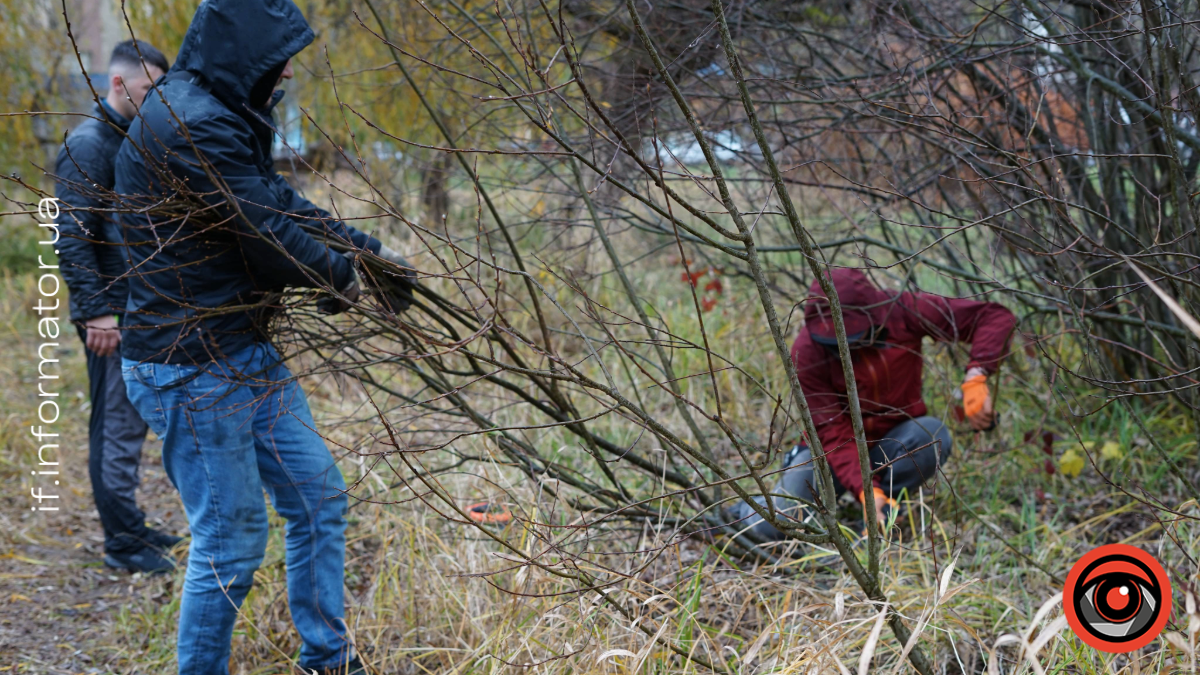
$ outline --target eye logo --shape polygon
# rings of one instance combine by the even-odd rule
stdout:
[[[1171,614],[1171,587],[1165,571],[1153,557],[1138,548],[1120,544],[1113,544],[1097,548],[1084,555],[1072,568],[1067,578],[1063,598],[1065,612],[1071,629],[1083,641],[1097,650],[1113,653],[1129,652],[1146,645],[1161,633]]]

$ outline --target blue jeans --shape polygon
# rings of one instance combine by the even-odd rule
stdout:
[[[285,532],[288,599],[292,619],[303,641],[299,664],[307,670],[342,665],[351,657],[344,624],[345,482],[316,428],[304,394],[272,346],[261,342],[223,359],[199,366],[145,363],[123,359],[122,370],[129,398],[149,425],[163,440],[163,461],[169,477],[180,494],[188,518],[192,537],[179,617],[178,660],[180,675],[227,675],[234,621],[266,551],[269,518],[262,494],[265,488],[277,512],[287,520]]]

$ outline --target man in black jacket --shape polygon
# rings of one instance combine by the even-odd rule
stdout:
[[[89,430],[89,471],[95,503],[105,535],[105,562],[108,566],[143,572],[162,572],[174,566],[164,552],[179,542],[179,538],[149,528],[135,498],[141,453],[148,427],[128,400],[120,369],[118,325],[128,296],[123,257],[116,245],[122,239],[111,210],[115,158],[126,131],[152,83],[169,69],[164,55],[148,43],[129,40],[115,46],[108,69],[109,89],[88,118],[70,133],[58,155],[55,172],[58,179],[56,194],[62,205],[58,222],[62,238],[59,244],[60,268],[70,290],[70,313],[85,344],[91,403]]]
[[[357,300],[359,292],[351,257],[376,256],[395,265],[397,275],[408,264],[377,240],[340,222],[299,195],[272,167],[272,109],[284,95],[275,88],[292,74],[291,59],[315,37],[293,0],[204,0],[196,11],[173,68],[151,91],[117,156],[117,191],[123,198],[121,221],[130,272],[130,292],[122,342],[123,372],[131,400],[164,441],[164,464],[184,503],[192,536],[179,616],[178,659],[180,675],[227,675],[233,623],[267,547],[268,519],[263,490],[286,522],[285,545],[290,615],[303,641],[298,665],[307,673],[360,673],[362,668],[349,645],[344,618],[345,482],[314,423],[303,392],[268,339],[264,321],[276,292],[288,287],[326,288],[339,312]]]

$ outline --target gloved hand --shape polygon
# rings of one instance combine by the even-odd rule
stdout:
[[[872,486],[877,522],[881,531],[885,529],[893,513],[897,512],[898,508],[898,503],[887,495],[879,486]],[[866,521],[866,514],[865,491],[859,493],[858,498],[864,509],[864,524]],[[862,535],[867,536],[865,529]]]
[[[988,431],[995,427],[995,418],[992,401],[988,390],[986,373],[981,368],[973,368],[968,371],[966,378],[961,386],[963,394],[963,412],[971,427],[977,431]]]
[[[340,290],[340,295],[328,294],[318,300],[316,304],[318,311],[324,314],[331,315],[339,314],[347,310],[359,298],[361,291],[357,273],[356,271],[350,283]]]
[[[413,296],[413,290],[416,285],[416,274],[415,270],[404,257],[394,250],[383,244],[377,256],[392,264],[389,269],[383,271],[377,280],[379,286],[378,297],[385,307],[394,313],[399,313],[409,309]],[[398,271],[391,266],[399,267]]]

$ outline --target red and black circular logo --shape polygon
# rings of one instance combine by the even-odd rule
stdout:
[[[1129,652],[1146,645],[1161,633],[1169,618],[1171,607],[1171,587],[1165,571],[1153,557],[1138,548],[1121,544],[1113,544],[1097,548],[1084,555],[1072,568],[1067,578],[1063,598],[1064,608],[1070,627],[1080,639],[1097,650],[1113,653]]]

